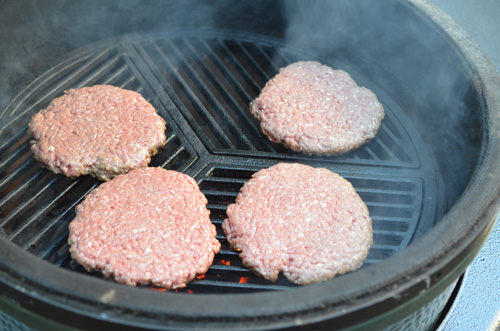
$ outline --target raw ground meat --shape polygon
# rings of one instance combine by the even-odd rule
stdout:
[[[216,227],[210,222],[207,200],[194,179],[184,174],[159,168],[148,167],[130,171],[100,185],[86,196],[84,200],[76,209],[76,216],[69,226],[69,241],[71,257],[88,270],[97,270],[121,283],[129,285],[152,285],[167,288],[182,288],[198,274],[205,273],[212,264],[214,256],[220,249],[220,244],[216,237]]]
[[[266,84],[259,96],[250,105],[250,111],[260,122],[261,130],[271,141],[282,144],[292,150],[309,154],[338,155],[349,152],[374,138],[385,115],[383,107],[378,100],[375,94],[367,88],[359,87],[345,71],[337,70],[313,61],[300,61],[280,69],[279,73]]]
[[[227,209],[228,218],[223,221],[223,228],[232,247],[241,251],[240,256],[245,266],[269,280],[275,281],[280,271],[291,281],[301,285],[320,282],[359,268],[365,259],[373,242],[372,222],[367,208],[350,183],[339,175],[323,168],[316,168],[299,164],[281,163],[257,172],[241,189],[234,204],[229,205]]]
[[[46,109],[42,110],[32,118],[28,131],[34,138],[31,148],[35,158],[56,174],[62,174],[74,178],[82,175],[89,174],[101,180],[108,180],[117,175],[138,168],[147,166],[159,149],[165,145],[166,140],[164,119],[157,114],[153,106],[142,97],[139,93],[107,85],[96,85],[96,86],[67,90],[63,96],[53,100]]]

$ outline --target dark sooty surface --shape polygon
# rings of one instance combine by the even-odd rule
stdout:
[[[212,223],[216,224],[218,238],[222,245],[220,253],[215,256],[214,263],[207,273],[198,277],[181,291],[192,293],[243,292],[286,289],[295,286],[280,275],[276,284],[256,276],[244,267],[236,252],[230,248],[221,226],[226,214],[226,206],[234,201],[239,190],[254,172],[280,162],[295,162],[328,168],[349,180],[368,207],[373,220],[374,242],[363,267],[369,266],[395,254],[432,227],[436,218],[438,197],[436,177],[430,157],[418,133],[400,108],[370,81],[364,81],[363,76],[347,63],[334,58],[324,59],[300,50],[284,47],[281,41],[255,35],[222,32],[202,33],[194,30],[175,33],[125,37],[107,41],[79,51],[65,58],[25,89],[0,115],[0,227],[2,235],[29,252],[59,267],[87,274],[85,270],[71,259],[67,246],[68,225],[75,215],[74,207],[100,182],[86,175],[75,180],[49,172],[33,159],[26,130],[30,118],[54,98],[62,95],[64,90],[98,84],[108,84],[140,92],[167,122],[167,145],[153,159],[150,166],[160,166],[193,175],[208,200]],[[259,124],[249,113],[248,106],[268,80],[282,67],[299,60],[315,60],[350,73],[357,83],[373,90],[385,108],[386,116],[375,139],[351,153],[338,157],[310,156],[289,151],[271,142],[260,132]],[[96,273],[90,277],[102,277]]]

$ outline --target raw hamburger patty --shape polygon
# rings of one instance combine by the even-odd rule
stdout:
[[[113,277],[117,282],[129,285],[148,284],[166,288],[182,288],[198,274],[205,273],[213,262],[214,255],[219,252],[220,244],[216,237],[216,230],[209,218],[210,213],[206,206],[207,200],[192,178],[179,172],[150,167],[137,169],[102,184],[88,194],[82,203],[76,207],[76,216],[69,226],[69,245],[72,258],[88,270],[98,270],[108,277]]]
[[[367,142],[375,136],[384,117],[384,109],[373,92],[363,87],[359,87],[346,72],[339,70],[334,70],[317,62],[311,62],[303,61],[294,63],[284,68],[264,86],[260,94],[250,105],[250,111],[260,122],[261,130],[271,141],[280,143],[294,151],[304,152],[310,154],[339,155],[350,151]]]
[[[125,173],[133,169],[146,166],[150,163],[151,157],[166,143],[165,122],[156,112],[153,106],[142,97],[139,93],[107,85],[97,85],[66,91],[64,96],[54,99],[46,109],[42,110],[32,118],[28,131],[35,139],[32,143],[31,149],[35,158],[56,174],[62,174],[74,178],[82,175],[89,174],[102,180],[108,180],[118,174]]]
[[[272,281],[276,280],[280,271],[291,281],[301,285],[320,282],[359,268],[366,257],[373,241],[372,223],[368,209],[349,182],[337,174],[323,168],[314,168],[305,165],[281,163],[258,172],[242,187],[234,204],[229,205],[227,209],[228,218],[223,221],[223,228],[232,247],[241,251],[240,255],[244,264],[258,274]]]

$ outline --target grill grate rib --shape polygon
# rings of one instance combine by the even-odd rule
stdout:
[[[278,72],[279,68],[297,60],[322,60],[300,50],[286,48],[278,41],[260,36],[233,34],[226,32],[208,34],[195,31],[184,31],[164,36],[129,37],[75,53],[27,87],[0,116],[0,138],[5,142],[0,148],[0,228],[5,237],[31,253],[57,266],[94,277],[101,277],[98,272],[88,273],[70,258],[67,242],[67,226],[75,215],[74,208],[99,182],[87,176],[73,180],[44,170],[32,157],[26,132],[30,117],[67,89],[98,84],[109,84],[137,91],[150,101],[167,123],[167,145],[152,160],[151,166],[159,166],[187,173],[195,177],[206,197],[222,248],[208,272],[199,276],[182,291],[190,293],[219,293],[281,290],[296,287],[281,275],[275,284],[257,276],[242,264],[237,252],[229,246],[221,226],[226,216],[227,205],[234,202],[241,187],[257,171],[278,162],[299,162],[328,168],[340,174],[350,181],[367,205],[373,218],[374,242],[364,266],[375,264],[397,253],[432,226],[436,212],[436,182],[429,157],[419,146],[423,142],[399,109],[381,92],[375,91],[386,108],[387,113],[377,136],[372,142],[347,155],[336,157],[311,156],[290,152],[279,145],[271,143],[260,131],[258,122],[248,113],[248,105],[268,80]],[[333,62],[332,67],[344,67],[343,63]]]

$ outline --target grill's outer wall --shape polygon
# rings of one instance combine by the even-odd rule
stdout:
[[[482,149],[475,173],[458,201],[431,231],[400,254],[377,265],[339,280],[279,293],[218,296],[202,295],[194,297],[187,295],[145,293],[139,289],[127,288],[55,269],[52,265],[38,260],[7,241],[0,239],[0,252],[3,257],[0,264],[2,295],[8,302],[76,327],[104,327],[114,322],[153,328],[210,327],[247,328],[297,326],[325,322],[336,327],[359,327],[373,322],[385,327],[395,322],[397,307],[406,307],[404,316],[418,311],[420,303],[430,302],[458,279],[478,251],[490,230],[498,212],[498,192],[499,182],[495,165],[500,162],[499,134],[500,84],[497,72],[468,36],[435,7],[427,2],[412,1],[408,3],[399,3],[403,9],[408,8],[425,21],[429,17],[449,34],[451,42],[465,58],[475,74],[474,84],[479,96],[483,134]],[[84,293],[74,290],[86,286]]]

